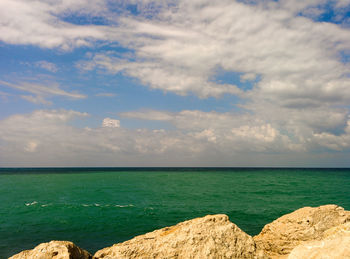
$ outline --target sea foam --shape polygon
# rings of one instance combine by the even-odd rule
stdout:
[[[36,201],[34,201],[30,203],[25,203],[26,206],[31,206],[39,203]]]

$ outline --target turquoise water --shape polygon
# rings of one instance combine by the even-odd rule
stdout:
[[[113,244],[162,227],[172,225],[185,220],[210,214],[224,213],[243,230],[252,235],[258,234],[263,226],[282,215],[304,206],[317,206],[325,204],[337,204],[350,211],[350,169],[187,169],[152,169],[0,169],[0,258],[5,258],[24,249],[30,249],[42,242],[53,240],[70,240],[91,252]]]

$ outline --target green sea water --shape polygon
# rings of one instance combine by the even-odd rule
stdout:
[[[213,168],[146,168],[88,169],[84,168],[68,169],[54,169],[0,169],[0,258],[5,258],[25,249],[30,249],[40,243],[52,240],[69,240],[92,253],[101,248],[130,239],[135,236],[186,220],[210,214],[224,213],[245,232],[252,235],[258,234],[263,226],[282,215],[304,206],[317,206],[327,204],[337,204],[350,211],[350,169],[253,169],[227,168],[223,169]]]

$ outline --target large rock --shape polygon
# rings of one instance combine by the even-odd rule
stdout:
[[[350,258],[350,222],[332,228],[329,230],[325,231],[323,240],[317,241],[310,241],[298,246],[292,250],[287,259],[317,259],[324,258],[341,259]]]
[[[254,237],[254,239],[259,249],[262,249],[267,254],[273,258],[285,258],[296,246],[301,245],[309,241],[318,241],[324,238],[326,231],[332,228],[343,224],[350,220],[350,212],[345,210],[341,207],[334,205],[326,205],[314,208],[308,207],[302,208],[281,217],[269,224],[265,225],[260,234]]]
[[[228,216],[224,215],[209,215],[202,218],[198,218],[180,223],[174,226],[161,229],[134,238],[123,243],[113,245],[112,247],[105,248],[96,252],[93,258],[100,259],[109,259],[116,258],[120,259],[133,258],[187,258],[185,259],[195,258],[264,258],[262,252],[257,252],[255,243],[253,238],[238,228],[236,225],[229,221]]]
[[[26,250],[19,253],[9,258],[10,259],[91,259],[92,255],[86,251],[80,248],[73,243],[68,241],[52,241],[48,243],[43,243],[37,246],[31,250]]]

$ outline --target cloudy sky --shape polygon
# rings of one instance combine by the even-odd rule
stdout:
[[[148,0],[0,0],[0,166],[279,166],[350,167],[350,0],[160,0],[156,1]]]

